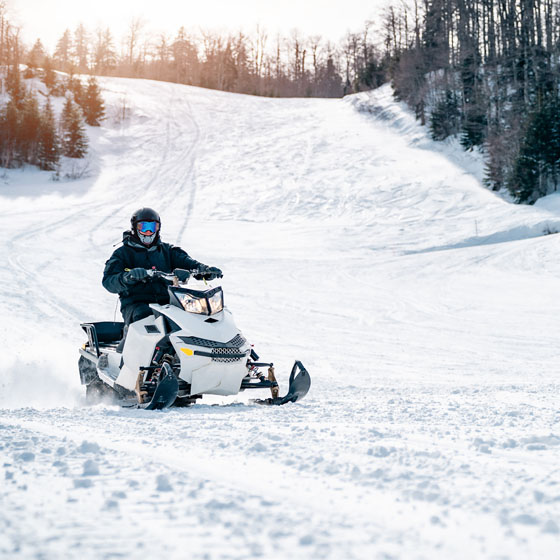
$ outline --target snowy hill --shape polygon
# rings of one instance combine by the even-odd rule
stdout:
[[[543,234],[560,230],[560,205],[555,195],[532,207],[512,205],[480,186],[481,162],[451,145],[434,144],[387,88],[341,100],[266,99],[141,80],[101,79],[110,118],[101,130],[92,130],[91,176],[75,182],[51,182],[49,173],[15,170],[0,175],[1,235],[4,265],[0,270],[0,336],[3,359],[0,368],[0,499],[0,556],[24,558],[110,558],[117,555],[180,558],[555,558],[560,544],[558,367],[560,236]],[[226,302],[243,331],[261,355],[274,361],[282,385],[295,357],[304,362],[314,382],[310,393],[303,402],[271,410],[247,404],[248,396],[203,402],[191,408],[160,413],[85,406],[77,372],[77,349],[83,342],[80,321],[118,318],[115,298],[101,287],[102,268],[136,207],[152,206],[162,213],[164,240],[183,246],[193,257],[223,269]]]

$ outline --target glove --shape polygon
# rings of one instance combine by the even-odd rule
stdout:
[[[125,272],[123,279],[126,284],[132,284],[145,281],[148,279],[148,274],[146,269],[142,268],[135,268]]]
[[[187,270],[178,268],[173,271],[173,273],[177,278],[179,282],[185,282],[190,278],[191,272]]]
[[[204,265],[204,267],[199,267],[200,273],[195,275],[195,279],[200,280],[206,280],[210,281],[218,278],[222,278],[223,276],[222,272],[219,268],[215,267],[211,267]]]

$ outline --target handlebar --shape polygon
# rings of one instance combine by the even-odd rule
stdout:
[[[147,273],[150,278],[159,278],[171,284],[182,283],[187,283],[192,276],[196,276],[198,274],[203,275],[207,273],[207,270],[195,269],[190,270],[182,269],[176,269],[170,273],[165,272],[154,269],[147,269]]]
[[[174,271],[170,273],[165,272],[154,269],[147,269],[147,273],[150,278],[159,278],[166,281],[170,283],[174,283],[177,281],[181,281],[185,283],[189,280],[191,276],[201,273],[198,269],[192,270],[174,269],[179,270],[184,274],[180,275],[184,278],[180,280]]]
[[[156,278],[161,279],[170,284],[187,283],[192,276],[209,274],[207,269],[195,269],[189,270],[177,268],[172,272],[166,272],[160,271],[154,268],[155,269],[146,269],[147,276],[152,279]],[[125,272],[132,270],[127,268]],[[222,277],[221,273],[218,277]]]

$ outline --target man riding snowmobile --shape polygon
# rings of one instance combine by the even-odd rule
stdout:
[[[166,304],[170,302],[167,285],[156,277],[150,277],[147,270],[152,269],[170,273],[175,269],[198,270],[197,279],[213,280],[222,276],[222,271],[218,268],[205,265],[190,257],[183,249],[164,242],[160,239],[161,222],[159,214],[151,208],[141,208],[131,216],[131,230],[123,233],[122,246],[115,250],[105,265],[102,284],[108,291],[119,295],[125,327],[124,335],[118,350],[122,349],[129,324],[152,315],[150,303]]]
[[[230,396],[246,390],[270,389],[271,398],[253,401],[259,404],[282,405],[303,399],[310,389],[310,376],[301,362],[295,359],[289,378],[288,392],[280,397],[273,363],[261,361],[251,344],[235,324],[232,313],[224,304],[224,294],[221,286],[210,286],[199,280],[212,280],[222,277],[220,269],[199,263],[183,250],[160,240],[161,219],[151,208],[142,208],[133,214],[131,220],[132,230],[124,232],[123,243],[106,263],[102,285],[109,291],[119,295],[124,322],[85,322],[80,325],[87,335],[87,341],[80,347],[79,374],[89,402],[110,399],[128,406],[152,410],[176,406],[189,406],[205,395]],[[191,276],[200,282],[190,285]]]

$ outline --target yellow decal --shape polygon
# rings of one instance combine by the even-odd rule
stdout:
[[[181,348],[181,351],[187,355],[188,356],[192,356],[194,355],[194,351],[192,349],[186,348]]]

